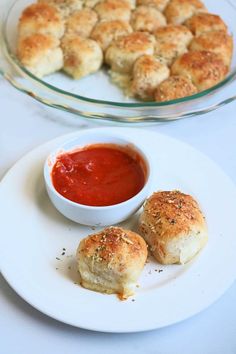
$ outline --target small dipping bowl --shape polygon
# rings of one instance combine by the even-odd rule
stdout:
[[[58,211],[66,217],[80,224],[92,226],[104,226],[117,224],[125,220],[135,213],[142,205],[147,197],[149,192],[151,181],[151,167],[150,165],[151,157],[146,149],[141,144],[130,141],[125,136],[113,134],[108,134],[100,132],[95,132],[91,130],[67,142],[60,146],[47,157],[44,167],[44,178],[46,187],[50,200]],[[135,195],[131,198],[121,203],[107,206],[92,206],[80,204],[67,199],[56,190],[53,184],[52,177],[52,171],[58,157],[64,153],[71,153],[81,149],[86,148],[94,144],[110,144],[115,145],[133,153],[132,156],[139,156],[145,177],[145,182],[143,188]]]

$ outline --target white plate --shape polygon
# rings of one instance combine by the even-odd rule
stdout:
[[[185,319],[206,308],[222,295],[235,279],[236,219],[236,188],[227,176],[209,159],[189,146],[166,136],[142,130],[121,128],[116,128],[132,141],[140,141],[150,147],[156,159],[155,176],[153,190],[166,189],[179,189],[196,197],[200,203],[206,215],[209,228],[209,244],[193,262],[185,266],[161,266],[151,260],[144,269],[136,297],[122,302],[114,295],[105,295],[87,290],[74,283],[78,281],[75,267],[74,254],[79,241],[86,235],[93,232],[90,227],[84,227],[67,220],[54,209],[47,196],[43,180],[43,164],[48,153],[69,138],[84,134],[80,132],[59,138],[41,146],[24,157],[10,170],[1,183],[0,194],[1,226],[1,269],[4,277],[16,292],[29,303],[42,312],[58,320],[78,327],[105,332],[133,332],[154,329],[169,325]],[[138,218],[134,217],[122,225],[126,227],[134,228]],[[111,133],[114,128],[101,128]],[[62,256],[63,248],[67,249],[66,254]]]

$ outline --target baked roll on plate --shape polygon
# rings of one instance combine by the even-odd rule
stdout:
[[[208,240],[208,234],[206,222],[197,202],[189,195],[184,194],[178,191],[172,191],[170,192],[164,191],[155,193],[147,200],[140,220],[140,230],[143,236],[149,245],[152,253],[156,260],[162,264],[184,264],[190,261],[206,244]]]
[[[78,268],[81,278],[81,285],[88,289],[104,293],[110,294],[117,293],[120,299],[125,299],[134,294],[134,290],[137,284],[137,281],[144,267],[147,257],[147,246],[142,237],[135,233],[118,227],[109,227],[98,233],[89,236],[81,241],[78,248],[77,253]]]

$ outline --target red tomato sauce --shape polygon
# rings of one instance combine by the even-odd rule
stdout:
[[[53,184],[55,188],[61,195],[70,200],[77,203],[90,206],[108,206],[117,204],[125,201],[136,195],[143,187],[145,183],[145,171],[143,167],[145,165],[140,156],[135,152],[130,153],[128,147],[127,149],[111,144],[97,144],[88,146],[83,149],[73,151],[59,155],[52,169],[51,175]]]

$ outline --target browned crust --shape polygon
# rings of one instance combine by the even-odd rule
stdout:
[[[98,20],[98,17],[96,12],[89,8],[83,8],[83,9],[75,11],[67,20],[66,25],[66,31],[69,32],[77,34],[83,36],[88,37],[93,29],[95,25]]]
[[[193,225],[199,225],[199,227],[203,227],[205,223],[204,217],[196,200],[192,196],[184,194],[179,191],[163,191],[154,193],[146,202],[144,207],[143,216],[145,219],[145,223],[150,225],[150,231],[155,234],[159,240],[165,240],[174,238],[180,234],[187,234]]]
[[[108,20],[112,20],[119,19],[128,20],[131,14],[131,7],[129,3],[127,1],[123,0],[104,0],[106,1],[99,2],[94,8],[94,9],[97,13],[100,19]],[[112,17],[112,18],[109,17],[113,16]]]
[[[21,16],[20,19],[20,24],[27,21],[32,20],[37,22],[41,22],[45,23],[46,21],[51,22],[61,22],[61,19],[59,11],[56,8],[45,3],[37,3],[29,6],[23,11]]]
[[[120,38],[114,43],[117,47],[125,50],[131,52],[141,51],[144,50],[154,43],[154,37],[149,34],[150,33],[142,32],[134,32],[126,36]]]
[[[177,37],[185,35],[188,35],[190,31],[185,25],[180,25],[168,24],[170,25],[160,27],[156,30],[155,35],[157,39],[162,40],[168,40],[168,38],[171,40],[175,38],[177,35]]]
[[[115,20],[111,21],[105,21],[97,23],[93,30],[91,34],[91,38],[99,42],[103,49],[105,50],[112,40],[112,39],[116,40],[121,36],[126,35],[132,32],[132,28],[128,22],[120,20]]]
[[[131,22],[130,20],[131,25],[135,31],[143,31],[154,32],[158,27],[163,26],[166,24],[166,19],[162,13],[155,8],[153,7],[141,5],[136,8],[132,13],[131,18]]]
[[[232,40],[232,36],[228,35],[226,32],[222,31],[213,31],[205,33],[204,33],[194,38],[190,46],[190,50],[192,45],[193,47],[193,43],[198,45],[202,47],[202,50],[206,50],[210,51],[216,49],[214,48],[223,47],[229,47],[232,51],[233,44]]]
[[[26,64],[41,53],[42,56],[46,51],[55,47],[56,47],[59,42],[54,38],[51,36],[40,34],[34,34],[21,40],[20,41],[18,47],[18,56],[24,65],[28,65]]]
[[[193,40],[190,45],[189,49],[192,50],[205,50],[216,53],[223,61],[225,64],[229,66],[231,62],[233,50],[233,38],[224,31],[210,31],[201,34],[193,39]]]
[[[97,261],[108,263],[112,260],[116,259],[119,266],[119,260],[125,256],[126,260],[127,260],[125,264],[127,266],[129,262],[134,262],[141,257],[147,258],[147,246],[143,238],[134,232],[117,227],[109,227],[96,234],[92,234],[80,242],[79,253],[83,254],[86,257],[94,257],[95,255]],[[123,263],[122,263],[121,267],[125,267]],[[123,272],[123,269],[119,269],[119,271]]]
[[[220,30],[227,31],[227,27],[223,20],[222,20],[220,16],[214,14],[208,13],[200,13],[195,15],[186,21],[185,24],[191,31],[194,35],[197,35],[201,33],[206,32],[213,30]]]
[[[139,58],[136,61],[134,65],[133,70],[134,75],[135,75],[137,71],[138,73],[140,68],[141,69],[142,75],[146,76],[148,74],[153,71],[153,72],[157,71],[163,66],[154,56],[148,55],[144,55]]]
[[[171,76],[171,77],[161,83],[156,90],[155,95],[155,100],[159,102],[170,101],[168,100],[173,100],[189,96],[197,93],[198,91],[189,78],[182,76]]]
[[[200,89],[206,89],[215,85],[222,80],[228,72],[228,68],[217,54],[207,51],[193,51],[184,54],[175,61],[171,68],[172,75],[182,75],[187,76],[192,79],[192,82]]]
[[[199,0],[171,0],[168,4],[166,8],[164,13],[167,18],[168,22],[171,23],[175,20],[176,17],[181,17],[185,15],[185,13],[187,14],[191,6],[192,11],[206,11],[206,8],[204,4]]]
[[[140,5],[144,5],[151,6],[156,8],[160,11],[163,11],[166,7],[169,1],[170,0],[137,0],[137,4],[138,6]]]

